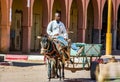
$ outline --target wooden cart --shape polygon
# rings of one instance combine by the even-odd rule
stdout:
[[[92,79],[95,79],[96,77],[95,72],[97,69],[97,73],[99,71],[98,66],[100,65],[98,65],[100,61],[101,53],[102,44],[91,44],[79,43],[75,43],[77,47],[79,47],[80,48],[79,53],[74,50],[71,48],[70,51],[70,58],[72,62],[73,63],[67,62],[66,66],[65,64],[65,69],[69,70],[73,72],[79,71],[82,70],[90,70],[90,75]]]

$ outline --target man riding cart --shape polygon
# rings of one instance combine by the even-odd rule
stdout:
[[[62,49],[65,57],[65,59],[67,59],[68,60],[70,56],[69,53],[69,47],[73,47],[76,51],[80,51],[78,50],[80,49],[73,44],[72,46],[70,43],[71,42],[69,38],[68,40],[68,34],[66,30],[65,25],[60,21],[61,17],[60,19],[61,15],[60,17],[60,12],[56,12],[55,15],[55,20],[51,21],[48,25],[47,30],[47,34],[48,34],[50,38],[52,38],[58,47],[58,50],[62,51]]]

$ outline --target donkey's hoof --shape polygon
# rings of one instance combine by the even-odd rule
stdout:
[[[61,81],[61,77],[59,80]]]
[[[51,78],[48,78],[48,82],[52,81],[51,80]]]
[[[64,80],[65,78],[63,75],[62,79]]]
[[[60,78],[60,75],[57,75],[57,78]]]

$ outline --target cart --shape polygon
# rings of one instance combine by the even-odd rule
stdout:
[[[74,50],[71,48],[70,51],[70,59],[72,62],[73,63],[67,62],[67,64],[65,65],[65,69],[67,70],[71,70],[69,71],[74,72],[82,70],[90,70],[90,75],[92,79],[96,79],[96,74],[98,74],[99,70],[99,63],[103,61],[100,60],[101,54],[102,44],[93,44],[79,43],[75,43],[76,46],[80,48],[79,51],[79,53]]]

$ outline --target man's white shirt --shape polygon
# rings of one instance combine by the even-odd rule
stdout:
[[[58,35],[63,37],[67,39],[68,39],[68,35],[64,24],[63,24],[60,20],[58,24],[56,20],[51,21],[48,25],[47,30],[48,35],[52,36],[53,38],[55,34],[59,34]]]

